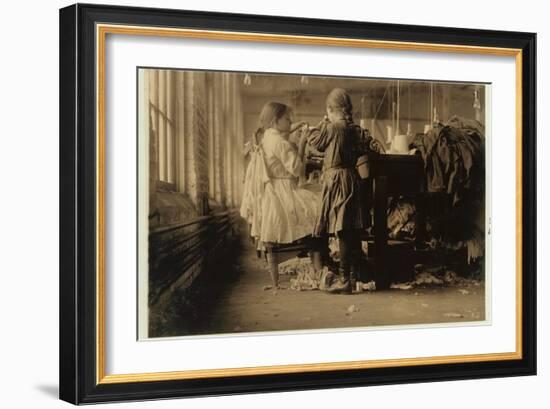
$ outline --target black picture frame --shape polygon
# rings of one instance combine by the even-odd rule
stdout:
[[[77,4],[60,10],[60,313],[60,399],[76,404],[117,401],[315,389],[527,375],[536,375],[536,86],[536,33],[462,29],[253,15]],[[96,174],[97,152],[96,127],[96,23],[216,30],[220,31],[266,33],[287,35],[378,40],[394,42],[421,43],[490,47],[522,50],[522,100],[522,212],[521,216],[522,234],[521,359],[311,372],[136,382],[98,383],[97,330],[97,290]]]

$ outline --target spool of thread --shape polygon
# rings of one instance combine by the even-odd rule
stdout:
[[[391,144],[393,139],[393,127],[391,125],[387,125],[387,135],[386,142],[389,144]]]
[[[391,149],[393,153],[401,154],[405,154],[409,152],[408,144],[409,146],[408,139],[409,139],[407,135],[404,135],[400,134],[395,136],[392,143]]]

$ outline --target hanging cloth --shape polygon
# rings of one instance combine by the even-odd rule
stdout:
[[[255,135],[250,153],[251,159],[246,170],[243,191],[243,197],[240,209],[241,216],[247,221],[250,226],[250,233],[252,237],[258,238],[261,230],[261,218],[262,200],[265,186],[270,180],[265,160],[264,153],[261,147],[257,142]]]

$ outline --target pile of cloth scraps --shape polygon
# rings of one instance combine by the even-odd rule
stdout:
[[[411,145],[420,152],[424,160],[427,179],[427,187],[429,192],[445,192],[451,195],[453,205],[472,192],[479,193],[484,192],[484,134],[483,125],[477,121],[454,116],[446,123],[429,130],[426,134],[417,134]]]
[[[414,266],[417,269],[414,280],[403,283],[392,283],[390,287],[391,289],[407,290],[418,287],[431,286],[453,286],[480,287],[482,283],[480,280],[462,277],[455,272],[442,267],[430,268],[426,268],[421,265]]]
[[[414,203],[410,199],[402,197],[397,197],[392,199],[388,208],[387,225],[388,223],[388,236],[392,239],[396,239],[408,237],[414,237],[416,230],[415,215],[416,217],[416,209]]]
[[[322,270],[317,270],[315,269],[309,257],[295,257],[286,261],[279,263],[279,274],[284,275],[290,275],[295,277],[290,279],[290,288],[298,291],[315,290],[319,290],[323,291],[329,288],[332,283],[336,279],[336,275],[325,266]]]
[[[338,278],[338,276],[326,266],[317,271],[312,264],[310,259],[305,257],[295,257],[279,264],[279,274],[291,275],[290,282],[290,289],[298,291],[313,291],[311,290],[327,291]],[[376,287],[373,281],[365,283],[358,281],[356,287],[362,291],[375,291]]]
[[[313,267],[311,261],[310,257],[294,257],[278,264],[278,271],[279,275],[296,275],[302,272],[309,271]]]

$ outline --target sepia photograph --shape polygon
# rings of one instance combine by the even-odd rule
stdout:
[[[537,188],[536,100],[537,33],[508,29],[501,22],[476,24],[465,8],[434,24],[415,12],[400,21],[365,13],[345,15],[305,8],[300,17],[285,9],[266,14],[251,3],[237,12],[77,4],[59,10],[59,108],[48,103],[59,131],[59,316],[59,398],[78,404],[316,390],[371,387],[412,383],[410,391],[423,396],[421,383],[537,375]],[[38,157],[55,157],[40,149]]]
[[[366,78],[276,73],[208,71],[139,66],[137,86],[138,105],[138,205],[138,254],[147,254],[138,265],[138,339],[309,331],[367,330],[411,326],[483,325],[490,322],[490,215],[487,140],[490,136],[491,84],[433,81],[428,79]]]

